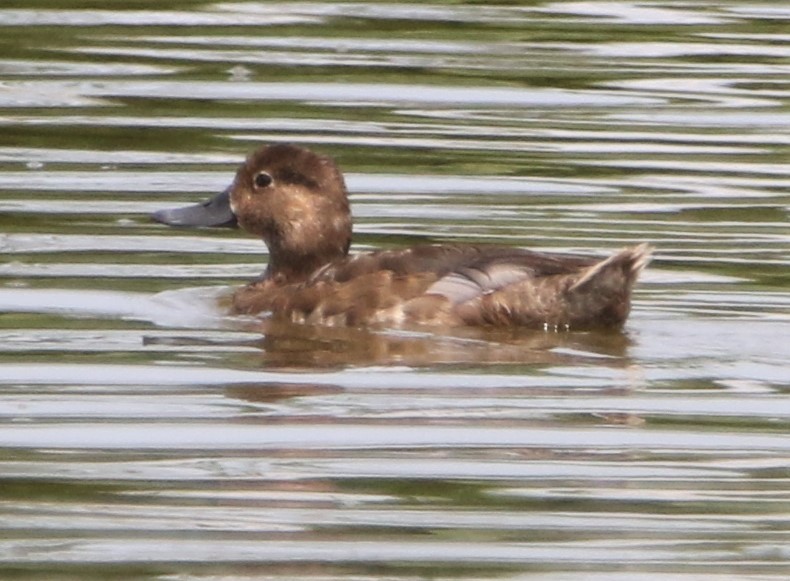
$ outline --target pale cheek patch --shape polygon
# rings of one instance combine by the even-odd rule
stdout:
[[[317,210],[314,204],[303,194],[297,192],[291,191],[288,196],[287,214],[285,222],[288,224],[288,230],[295,238],[299,238],[301,243],[305,245],[309,245],[314,242],[316,237],[320,236],[320,222],[321,216],[317,216]]]

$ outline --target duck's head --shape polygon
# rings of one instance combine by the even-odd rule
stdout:
[[[232,221],[234,216],[243,229],[263,239],[269,249],[270,259],[266,277],[278,276],[290,281],[302,279],[324,264],[346,255],[351,242],[352,222],[345,184],[341,173],[332,159],[291,144],[277,144],[263,147],[252,153],[239,168],[230,187],[207,203],[178,210],[160,211],[153,215],[155,220],[172,225],[197,226],[218,225]]]

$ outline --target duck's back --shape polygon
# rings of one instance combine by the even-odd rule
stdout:
[[[625,250],[605,261],[569,255],[551,255],[514,248],[490,246],[425,245],[411,248],[359,254],[325,265],[301,283],[285,284],[275,278],[261,281],[240,289],[234,297],[234,310],[241,313],[271,312],[273,316],[285,317],[296,322],[337,325],[426,323],[569,328],[621,325],[627,316],[631,289],[638,273],[648,260],[649,249],[643,246]]]

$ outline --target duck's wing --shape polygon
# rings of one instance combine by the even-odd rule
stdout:
[[[487,294],[527,279],[535,274],[530,266],[502,262],[500,263],[481,265],[477,267],[460,267],[439,279],[426,290],[426,294],[443,296],[454,305],[464,303],[479,296]]]
[[[453,312],[466,324],[503,326],[512,325],[561,329],[615,328],[622,326],[629,314],[632,290],[639,274],[650,260],[652,249],[648,244],[624,249],[606,259],[589,264],[570,272],[545,273],[541,275],[528,274],[528,267],[521,271],[521,278],[512,270],[499,271],[495,268],[489,270],[490,277],[477,281],[468,276],[461,282],[457,272],[436,282],[428,292],[438,292],[453,304]]]
[[[310,282],[328,281],[345,282],[376,272],[388,271],[396,276],[427,275],[435,277],[436,284],[446,279],[447,289],[456,286],[466,286],[465,279],[478,286],[481,292],[486,292],[514,282],[523,278],[544,276],[552,274],[567,274],[593,264],[598,260],[573,255],[547,254],[517,248],[481,245],[423,245],[404,249],[384,250],[351,256],[339,263],[332,263],[313,274]]]
[[[598,262],[596,259],[571,255],[547,254],[520,249],[492,247],[481,249],[480,255],[456,265],[429,287],[425,294],[442,295],[455,305],[467,302],[477,297],[489,294],[524,281],[541,279],[548,276],[563,275],[570,275],[581,272]]]
[[[544,281],[564,276],[578,278],[599,260],[579,256],[547,254],[512,247],[433,245],[361,254],[320,269],[303,287],[304,296],[315,290],[322,298],[321,315],[344,316],[347,325],[354,321],[376,321],[385,323],[424,322],[435,324],[460,324],[470,317],[465,312],[484,315],[475,305],[481,300],[528,285],[537,284],[545,286]],[[527,294],[519,300],[524,300],[533,293],[527,289]]]

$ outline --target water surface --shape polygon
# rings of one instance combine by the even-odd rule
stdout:
[[[438,3],[133,1],[123,9],[88,2],[9,1],[0,8],[0,515],[0,577],[27,579],[570,579],[784,579],[789,562],[790,328],[788,208],[790,204],[789,10],[770,1]],[[355,219],[354,251],[431,241],[482,242],[599,255],[645,240],[657,246],[656,258],[637,289],[632,316],[623,333],[454,332],[292,327],[227,316],[221,297],[261,272],[266,260],[264,245],[236,230],[171,230],[147,219],[157,209],[198,201],[224,188],[247,151],[269,141],[292,141],[335,156],[347,175]]]

